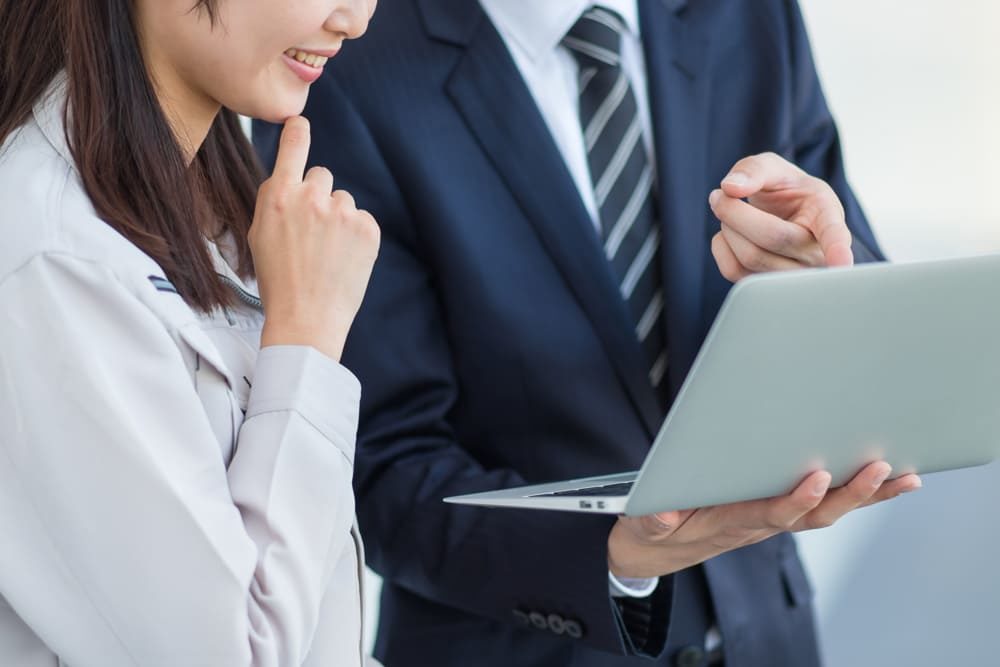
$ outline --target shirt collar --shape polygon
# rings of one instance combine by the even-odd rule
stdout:
[[[592,6],[598,5],[616,12],[622,16],[629,31],[635,37],[639,36],[638,14],[636,0],[567,0],[563,1],[547,0],[480,0],[481,4],[501,34],[513,42],[533,62],[537,62],[542,56],[558,47],[562,39],[585,11]]]

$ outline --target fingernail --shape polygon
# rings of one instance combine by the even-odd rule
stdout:
[[[816,496],[822,496],[826,493],[829,488],[830,481],[831,481],[829,477],[824,475],[820,480],[815,483],[813,491]]]
[[[711,192],[709,196],[709,204],[713,207],[717,204],[722,194],[721,190],[716,189]]]
[[[653,516],[657,523],[665,530],[669,530],[672,526],[664,519],[664,515],[658,514],[654,514]]]
[[[884,470],[880,473],[874,478],[872,483],[875,488],[879,487],[884,483],[891,473],[891,468]]]
[[[902,493],[909,493],[918,490],[922,488],[922,481],[918,478],[916,481],[916,485],[903,490]]]
[[[736,171],[738,172],[732,172],[726,176],[722,183],[736,186],[746,186],[749,182],[749,177],[745,173]]]

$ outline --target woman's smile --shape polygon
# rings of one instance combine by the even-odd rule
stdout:
[[[339,49],[320,51],[311,51],[295,48],[290,48],[283,53],[283,59],[290,69],[301,79],[307,83],[312,83],[319,78],[328,60],[337,54]]]

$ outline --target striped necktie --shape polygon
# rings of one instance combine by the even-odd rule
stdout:
[[[579,113],[599,218],[605,253],[619,282],[620,292],[633,318],[636,334],[648,363],[650,384],[664,397],[666,387],[667,351],[666,330],[663,316],[664,300],[660,261],[662,255],[660,229],[657,223],[656,202],[653,190],[654,174],[642,140],[642,126],[635,96],[620,63],[621,35],[627,28],[619,14],[596,5],[586,11],[561,42],[579,63]]]

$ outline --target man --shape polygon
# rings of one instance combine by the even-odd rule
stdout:
[[[605,666],[639,664],[809,666],[818,662],[808,583],[788,531],[830,524],[847,511],[919,486],[912,475],[886,484],[887,464],[870,465],[847,487],[827,493],[830,475],[817,471],[789,496],[768,501],[634,519],[450,506],[440,499],[469,492],[638,468],[729,286],[749,272],[879,259],[875,240],[845,180],[835,128],[821,94],[798,8],[792,0],[610,0],[604,2],[515,0],[385,0],[365,39],[348,47],[315,87],[305,114],[313,120],[312,163],[326,165],[382,226],[383,246],[368,295],[351,335],[344,361],[362,380],[364,391],[356,477],[359,516],[372,565],[385,579],[376,655],[389,666]],[[254,136],[266,161],[274,158],[275,130],[259,125]]]

